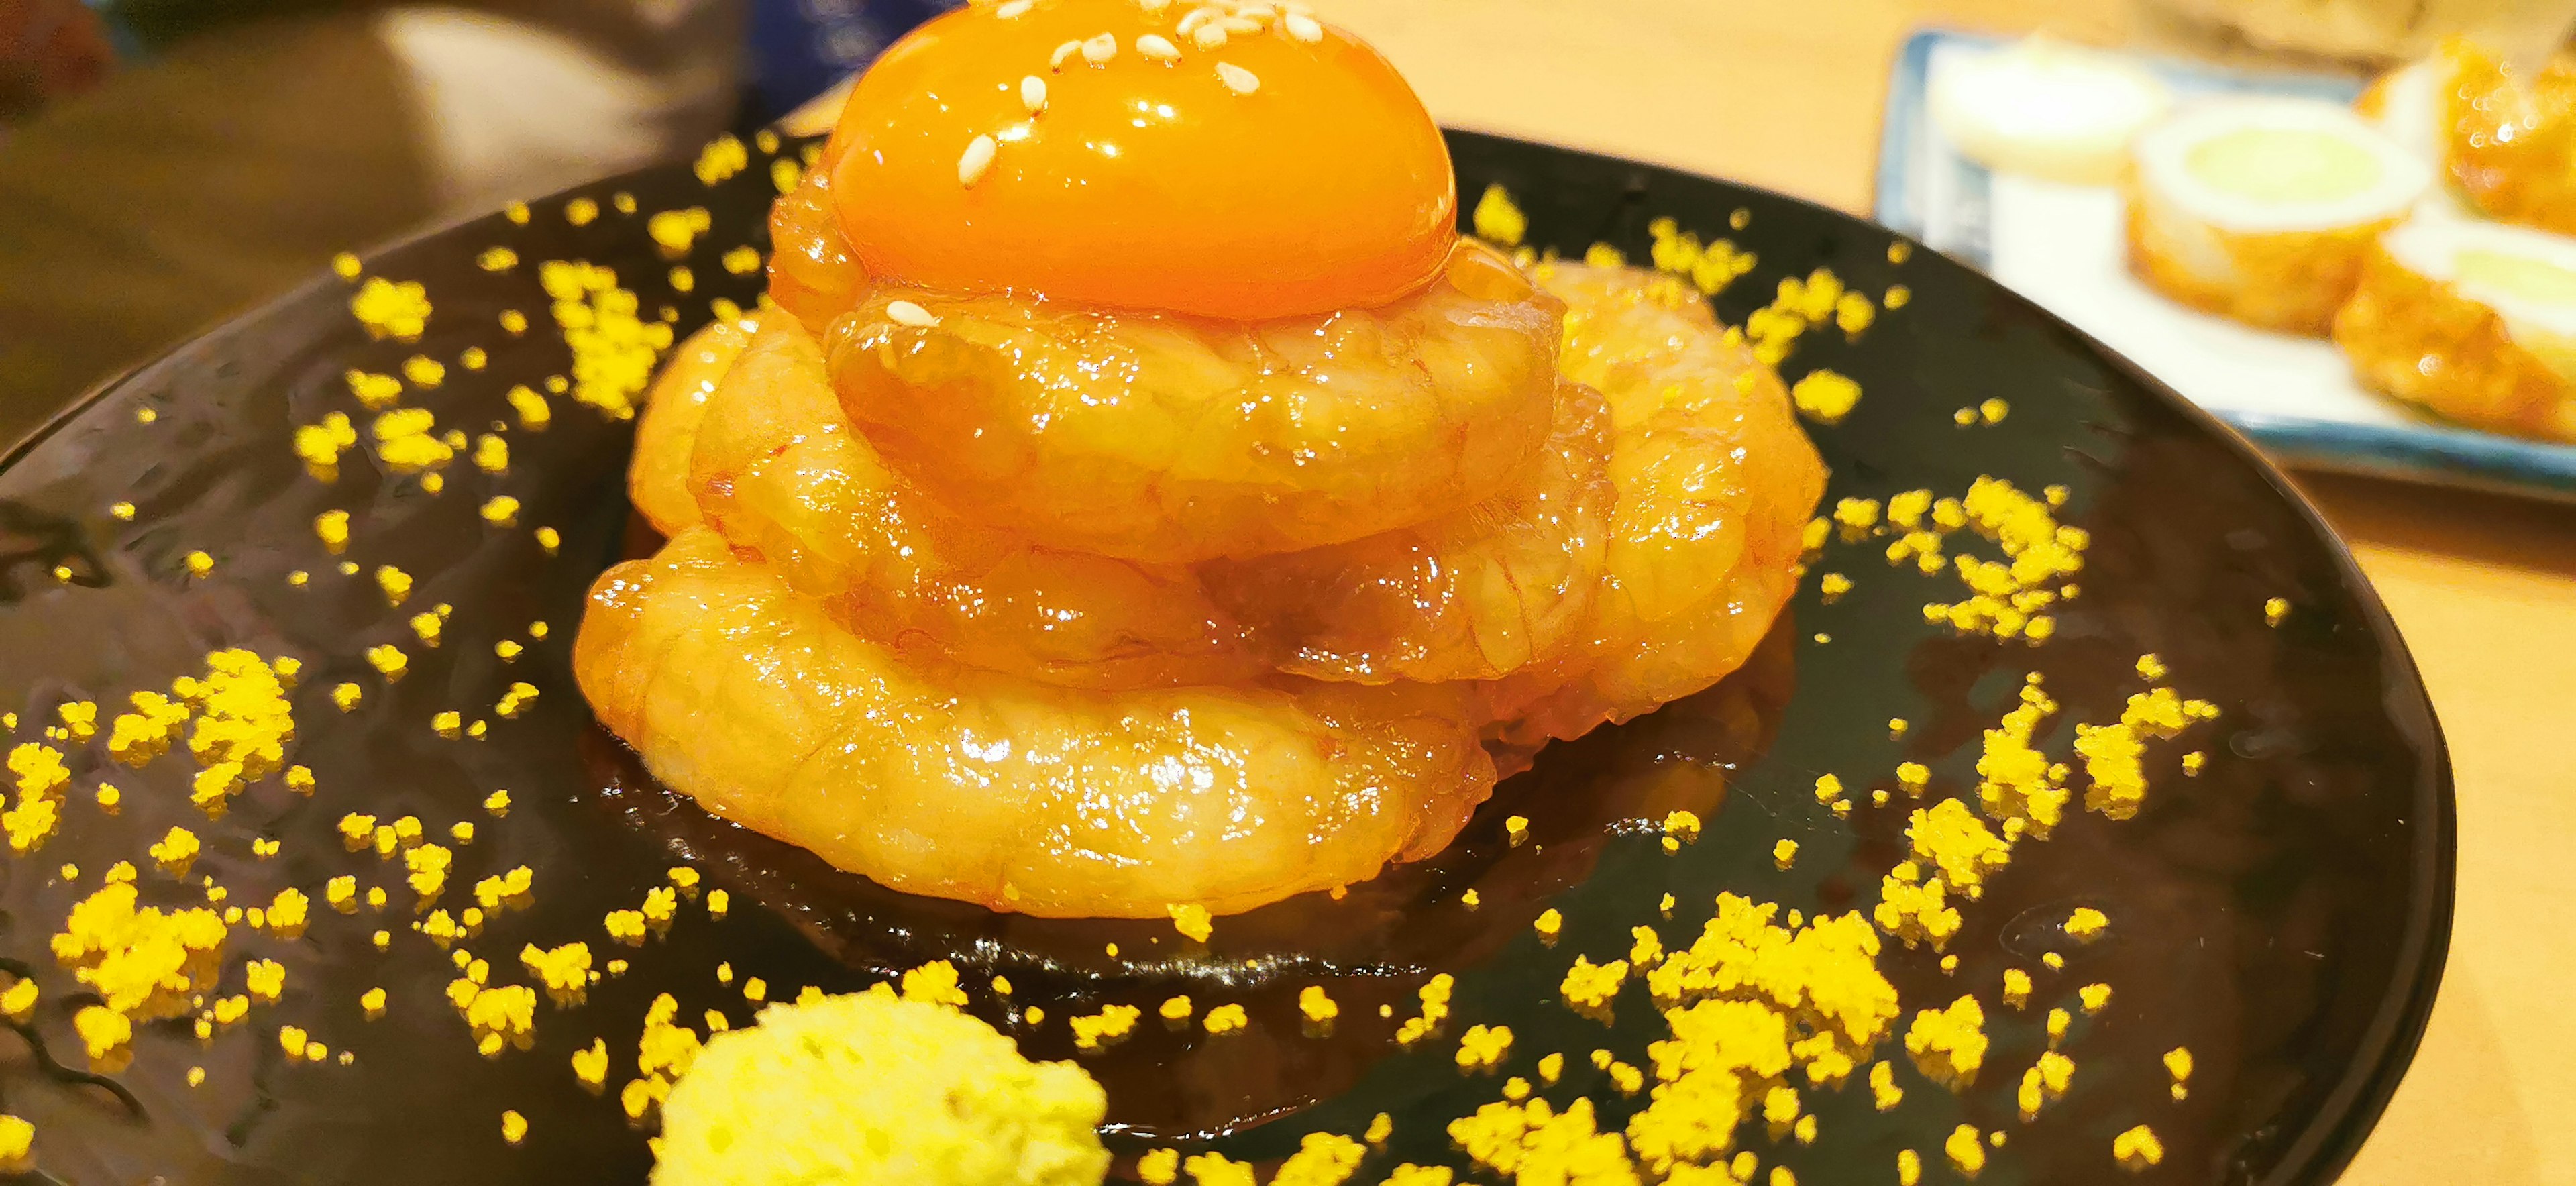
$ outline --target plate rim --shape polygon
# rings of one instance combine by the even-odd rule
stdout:
[[[2310,1124],[2287,1147],[2261,1186],[2327,1186],[2351,1162],[2382,1115],[2421,1043],[2445,972],[2456,899],[2457,824],[2454,774],[2441,721],[2406,641],[2354,555],[2318,509],[2236,425],[2176,393],[2136,363],[1965,261],[1937,252],[1992,292],[2075,340],[2147,394],[2214,435],[2285,501],[2325,546],[2340,581],[2351,594],[2382,652],[2382,684],[2401,684],[2429,727],[2426,763],[2413,794],[2432,817],[2416,830],[2409,864],[2425,890],[2410,901],[2398,950],[2398,974],[2363,1033],[2363,1051],[2347,1065]],[[0,473],[17,466],[33,451],[139,380],[181,362],[192,352],[339,282],[328,270],[224,318],[154,356],[93,385],[0,450]],[[1817,202],[1756,185],[1613,154],[1443,124],[1445,138],[1472,140],[1594,161],[1737,190],[1901,240],[1917,250],[1933,251],[1912,235]],[[497,212],[460,218],[356,251],[361,261],[373,261],[498,216]],[[534,201],[547,203],[686,165],[683,157],[566,188]],[[1934,30],[1909,38],[1906,54],[1911,58]],[[791,144],[821,137],[785,137]]]

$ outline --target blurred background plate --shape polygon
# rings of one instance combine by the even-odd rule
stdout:
[[[2576,500],[2576,447],[2504,436],[2444,423],[2358,386],[2341,354],[2330,341],[2269,333],[2183,307],[2149,290],[2124,265],[2120,200],[2109,188],[2073,186],[1993,171],[1957,152],[1932,117],[1928,89],[1947,61],[2007,45],[2004,39],[1929,29],[1907,40],[1893,71],[1882,132],[1875,215],[1882,222],[1976,266],[2134,360],[2162,381],[2252,437],[2275,457],[2292,466],[2368,474]],[[2348,76],[2222,69],[2179,60],[2136,56],[2181,99],[2214,93],[2279,95],[2347,103],[2361,88]]]
[[[30,741],[63,702],[167,685],[223,645],[302,660],[293,760],[316,772],[309,797],[265,782],[212,822],[187,804],[181,758],[130,772],[75,744],[63,835],[0,866],[0,953],[23,961],[44,987],[26,1035],[79,1064],[69,1021],[82,989],[45,951],[70,904],[176,824],[205,843],[186,880],[146,871],[147,903],[201,903],[209,875],[243,904],[295,886],[317,897],[312,925],[292,938],[234,929],[218,993],[236,992],[251,958],[287,967],[284,996],[202,1044],[183,1019],[144,1026],[116,1079],[136,1106],[12,1053],[0,1073],[8,1110],[36,1122],[41,1168],[57,1182],[641,1182],[650,1156],[617,1105],[648,1000],[672,993],[683,1021],[752,1019],[742,981],[847,992],[929,958],[957,960],[977,1010],[1041,1057],[1075,1057],[1063,1018],[1113,1000],[1149,1010],[1139,1036],[1085,1062],[1110,1088],[1112,1146],[1125,1156],[1166,1142],[1273,1164],[1313,1131],[1356,1133],[1388,1111],[1395,1133],[1354,1180],[1376,1182],[1397,1160],[1464,1165],[1443,1125],[1499,1097],[1500,1077],[1461,1074],[1451,1054],[1465,1026],[1510,1025],[1513,1075],[1553,1050],[1572,1056],[1547,1099],[1593,1098],[1609,1128],[1637,1109],[1584,1054],[1645,1064],[1665,1025],[1632,980],[1605,1027],[1556,999],[1568,963],[1626,953],[1638,924],[1684,946],[1726,890],[1809,912],[1866,910],[1904,846],[1906,796],[1837,819],[1811,792],[1820,773],[1884,788],[1902,760],[1927,764],[1934,796],[1972,795],[1980,739],[2035,670],[2063,706],[2038,742],[2064,755],[2074,721],[2116,718],[2149,651],[2223,716],[2149,752],[2154,789],[2134,820],[2078,813],[1992,878],[1943,969],[1935,952],[1892,945],[1880,962],[1911,1013],[1973,991],[1987,1000],[1988,1074],[1957,1095],[1922,1078],[1888,1040],[1907,1102],[1880,1114],[1862,1084],[1810,1095],[1823,1135],[1811,1146],[1743,1134],[1760,1158],[1814,1182],[1886,1180],[1898,1149],[1936,1150],[1957,1123],[2010,1133],[1981,1182],[2094,1182],[2112,1173],[2112,1135],[2149,1122],[2167,1153],[2142,1183],[2327,1183],[2357,1148],[2414,1052],[2439,978],[2451,911],[2452,802],[2440,729],[2378,600],[2310,508],[2238,438],[2081,334],[1967,268],[1924,251],[1898,263],[1883,229],[1782,195],[1564,149],[1464,133],[1451,138],[1466,196],[1499,183],[1519,198],[1535,246],[1571,254],[1603,241],[1643,260],[1657,217],[1759,256],[1715,304],[1734,323],[1820,265],[1873,297],[1904,284],[1913,300],[1856,337],[1810,332],[1783,369],[1834,368],[1867,393],[1842,425],[1813,430],[1840,498],[1965,489],[1980,474],[2069,489],[2062,518],[2092,534],[2079,597],[2041,648],[1933,629],[1920,608],[1957,585],[1883,563],[1883,539],[1831,544],[1813,566],[1852,574],[1853,591],[1827,604],[1809,582],[1753,663],[1711,691],[1541,755],[1533,773],[1502,786],[1450,851],[1332,899],[1310,896],[1223,921],[1203,947],[1159,924],[1021,919],[893,894],[717,820],[644,780],[589,720],[566,661],[586,585],[631,544],[622,473],[632,430],[557,395],[546,432],[517,425],[504,392],[568,370],[536,272],[543,260],[601,263],[682,334],[761,286],[721,262],[734,247],[762,245],[778,145],[712,185],[677,167],[623,177],[537,204],[527,224],[487,217],[370,256],[367,274],[425,284],[436,309],[420,342],[373,341],[350,316],[350,285],[326,276],[120,380],[47,427],[1,468],[0,672]],[[471,882],[524,863],[537,871],[534,899],[459,942],[515,984],[521,947],[579,941],[634,964],[571,1007],[539,1006],[532,1041],[485,1059],[446,998],[456,958],[414,930],[400,867],[340,843],[347,813],[477,824],[441,904],[460,907]],[[454,464],[436,496],[353,449],[325,485],[287,447],[294,427],[357,408],[343,373],[486,352],[410,402],[474,433],[508,426],[507,473]],[[2117,989],[2063,1044],[2083,1070],[2036,1124],[2018,1120],[2014,1079],[2049,1044],[2040,1017],[2095,981]],[[666,929],[633,950],[608,941],[602,916],[636,906],[680,862],[705,876]],[[1370,1003],[1399,1008],[1434,971],[1458,976],[1447,1038],[1400,1050]],[[1151,1023],[1152,1005],[1174,992],[1248,1005],[1251,1030],[1223,1038]],[[542,689],[534,708],[476,740],[439,737],[434,713],[479,717],[514,679]],[[714,229],[673,259],[644,233],[650,214],[701,205]],[[319,888],[341,874],[392,887],[387,913],[328,911]],[[1331,1033],[1301,1033],[1294,995],[1328,981],[1344,1015]],[[1647,822],[1678,806],[1700,812],[1706,832],[1668,856]],[[612,1053],[606,1095],[582,1087],[568,1060],[597,1039]],[[2056,929],[2077,904],[2109,913],[2108,937],[2075,946]],[[2183,1045],[2198,1057],[2187,1101],[2170,1100],[2161,1055]],[[354,1062],[289,1059],[276,1036],[291,1024]],[[354,515],[346,554],[326,554],[312,520],[328,508]],[[1050,1017],[1037,1026],[981,989],[997,971]],[[405,646],[412,668],[387,685],[360,654],[382,642]],[[2029,1010],[1994,1001],[2004,967],[2035,969]],[[407,603],[390,607],[372,573],[391,563],[416,578]],[[409,617],[451,604],[440,647],[419,646]],[[487,526],[475,510],[500,493],[521,501],[513,527]],[[1961,428],[1955,409],[2006,398],[2002,422]],[[122,813],[102,814],[88,792],[105,777],[126,789]],[[503,1142],[502,1108],[531,1121],[521,1145]],[[343,679],[367,689],[354,712],[328,701]],[[1528,924],[1551,907],[1566,923],[1552,943]],[[385,1017],[366,1020],[357,996],[384,986]],[[500,245],[518,264],[496,273],[476,261]],[[2179,773],[2184,749],[2210,754],[2198,778]],[[1787,871],[1771,855],[1780,838],[1803,846]],[[1505,815],[1529,817],[1529,843],[1508,839]]]

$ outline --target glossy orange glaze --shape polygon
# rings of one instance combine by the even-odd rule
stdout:
[[[841,227],[868,274],[958,294],[1015,291],[1088,304],[1254,320],[1381,304],[1424,285],[1441,266],[1455,237],[1455,181],[1440,132],[1396,70],[1365,43],[1335,29],[1275,16],[1208,49],[1178,27],[1194,6],[1175,2],[1152,14],[1135,0],[1036,0],[1032,6],[976,4],[926,24],[888,51],[858,83],[834,136],[831,187]],[[968,182],[959,167],[978,137],[991,137],[991,163]],[[1060,47],[1097,38],[1116,47],[1102,62]],[[1023,88],[1032,78],[1044,89],[1043,105],[1032,114]]]

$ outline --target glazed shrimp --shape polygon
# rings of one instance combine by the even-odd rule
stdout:
[[[736,547],[768,560],[801,592],[824,599],[853,629],[897,650],[1061,684],[1105,688],[1217,682],[1254,676],[1265,668],[1247,631],[1206,597],[1191,572],[1048,548],[950,515],[885,465],[866,439],[851,431],[829,386],[818,346],[801,325],[784,317],[766,328],[711,399],[692,454],[689,487],[706,520]]]
[[[820,603],[795,593],[771,567],[739,562],[711,530],[683,531],[655,559],[616,565],[597,582],[574,655],[577,679],[604,724],[638,750],[655,776],[725,818],[813,850],[838,866],[900,889],[1037,915],[1160,917],[1172,903],[1198,903],[1219,914],[1370,878],[1389,860],[1413,859],[1444,846],[1491,787],[1493,767],[1476,743],[1472,698],[1466,685],[1287,685],[1103,693],[1061,690],[1012,677],[904,660],[841,627]]]
[[[834,209],[830,189],[832,166],[839,156],[838,139],[833,140],[795,188],[775,202],[769,219],[773,248],[768,267],[771,300],[820,335],[838,315],[853,307],[869,286],[870,279],[844,235]]]
[[[1822,461],[1797,424],[1778,376],[1719,325],[1698,295],[1632,269],[1546,263],[1537,270],[1538,283],[1570,306],[1561,368],[1568,378],[1598,388],[1608,400],[1613,427],[1610,478],[1618,493],[1607,549],[1607,572],[1588,629],[1592,644],[1580,659],[1525,671],[1492,686],[1502,738],[1517,745],[1578,736],[1601,723],[1623,721],[1701,689],[1742,665],[1792,592],[1801,531],[1823,488]]]
[[[629,495],[636,510],[666,538],[701,520],[688,486],[689,460],[712,393],[750,343],[759,326],[755,318],[710,324],[679,345],[654,383],[637,425],[635,447],[629,469]]]
[[[1479,505],[1440,519],[1340,545],[1248,561],[1211,563],[1202,569],[1219,601],[1281,645],[1281,669],[1314,678],[1380,682],[1398,678],[1425,681],[1496,678],[1565,652],[1591,620],[1616,493],[1608,474],[1609,416],[1601,396],[1570,381],[1560,386],[1551,437],[1520,486]]]
[[[1539,451],[1553,414],[1559,306],[1488,249],[1463,243],[1428,289],[1384,307],[1257,323],[1079,309],[1019,296],[952,296],[882,284],[835,322],[826,349],[844,410],[896,469],[956,511],[1085,553],[1164,563],[1256,556],[1340,543],[1460,511],[1510,489]]]

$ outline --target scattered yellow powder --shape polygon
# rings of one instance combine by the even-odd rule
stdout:
[[[2115,1159],[2126,1168],[2137,1170],[2162,1163],[2164,1149],[2160,1140],[2148,1125],[2140,1124],[2117,1135],[2113,1140],[2112,1149]]]
[[[1614,959],[1603,964],[1595,965],[1582,955],[1578,955],[1560,985],[1560,995],[1568,1005],[1580,1011],[1600,1011],[1608,1008],[1627,979],[1630,967],[1627,961]]]
[[[1846,376],[1827,369],[1819,368],[1798,379],[1790,391],[1793,402],[1800,412],[1821,423],[1829,425],[1837,424],[1854,409],[1862,394],[1859,384]]]
[[[1401,1045],[1409,1045],[1427,1035],[1436,1032],[1449,1014],[1449,1004],[1454,988],[1454,978],[1446,972],[1434,975],[1418,992],[1421,1011],[1416,1017],[1407,1019],[1398,1029],[1395,1040]]]
[[[2011,842],[1996,834],[1961,801],[1949,798],[1928,809],[1913,810],[1907,831],[1914,857],[1939,868],[1943,881],[1973,899],[1981,895],[1984,876],[2010,862]]]
[[[1070,1017],[1069,1022],[1078,1050],[1095,1051],[1122,1039],[1132,1032],[1142,1012],[1134,1006],[1110,1004],[1094,1015]]]
[[[102,1005],[89,1005],[82,1008],[75,1014],[73,1024],[76,1035],[82,1040],[88,1058],[94,1063],[105,1059],[130,1042],[133,1031],[131,1019],[125,1014]]]
[[[1299,998],[1299,1007],[1302,1014],[1310,1021],[1318,1023],[1328,1022],[1338,1017],[1339,1006],[1320,985],[1310,985],[1301,990]]]
[[[1527,232],[1527,218],[1501,185],[1488,185],[1473,210],[1470,220],[1476,237],[1505,246],[1518,246]]]
[[[1963,994],[1945,1010],[1919,1010],[1905,1036],[1905,1046],[1925,1075],[1945,1085],[1963,1087],[1973,1083],[1989,1045],[1983,1030],[1984,1014],[1975,997]]]
[[[351,299],[350,308],[355,318],[376,338],[391,338],[406,342],[416,340],[425,330],[432,308],[421,283],[414,281],[396,283],[380,277],[366,279]]]

